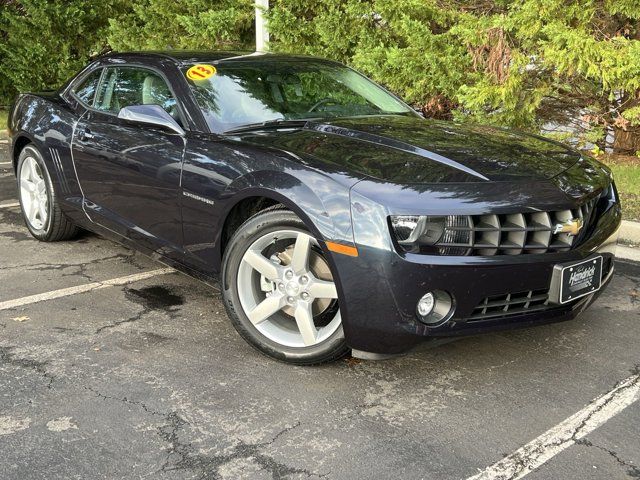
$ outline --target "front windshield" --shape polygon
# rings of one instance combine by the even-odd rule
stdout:
[[[222,63],[215,65],[215,74],[204,80],[188,80],[211,130],[218,133],[247,125],[271,121],[347,117],[386,114],[413,114],[411,109],[379,86],[353,70],[341,65],[317,60],[289,60],[267,59],[261,60]]]

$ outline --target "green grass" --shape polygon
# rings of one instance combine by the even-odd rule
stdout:
[[[640,160],[638,159],[625,161],[613,160],[604,161],[612,170],[619,193],[623,210],[623,217],[627,220],[640,221]]]

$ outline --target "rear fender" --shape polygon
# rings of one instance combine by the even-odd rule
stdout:
[[[71,143],[74,129],[78,119],[76,113],[69,109],[61,98],[55,95],[40,96],[32,94],[24,94],[17,98],[12,111],[9,126],[11,137],[11,154],[15,170],[20,152],[27,142],[34,145],[41,154],[48,170],[56,193],[64,211],[81,209],[82,197],[72,160]]]

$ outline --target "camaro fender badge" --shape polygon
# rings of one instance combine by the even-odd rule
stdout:
[[[187,191],[183,190],[183,195],[190,198],[212,205],[216,204],[215,203],[214,201],[204,197],[191,193]]]
[[[575,236],[579,233],[583,226],[583,220],[579,218],[574,218],[566,221],[562,223],[556,224],[553,232],[554,234],[565,233],[571,236]]]

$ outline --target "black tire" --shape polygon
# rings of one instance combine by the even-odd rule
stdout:
[[[32,145],[28,145],[21,152],[19,156],[16,173],[18,181],[18,195],[25,223],[31,234],[37,239],[41,241],[50,242],[68,240],[76,236],[80,229],[70,221],[61,210],[58,199],[47,168],[39,151]],[[39,166],[45,181],[46,193],[48,201],[47,210],[47,218],[41,228],[34,227],[27,218],[20,189],[20,181],[22,168],[27,158],[33,158]]]
[[[346,344],[342,325],[329,337],[317,345],[301,347],[290,347],[275,342],[263,335],[251,322],[243,310],[237,290],[237,280],[238,272],[244,253],[257,239],[268,233],[282,229],[297,230],[308,234],[309,231],[301,220],[292,212],[276,205],[255,215],[242,224],[232,237],[224,254],[222,270],[222,294],[225,306],[233,325],[238,332],[246,341],[260,352],[283,362],[300,365],[313,365],[332,361],[342,357],[350,351]]]

